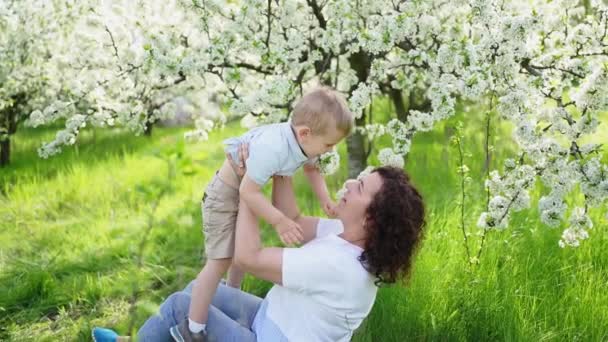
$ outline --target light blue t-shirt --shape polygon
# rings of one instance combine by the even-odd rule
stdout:
[[[300,167],[307,163],[314,163],[316,158],[308,158],[302,150],[296,138],[290,122],[273,124],[257,127],[251,130],[239,137],[229,138],[224,141],[225,148],[225,152],[230,154],[234,161],[238,162],[238,146],[244,143],[249,144],[249,156],[246,161],[247,175],[257,184],[261,186],[265,184],[273,175],[292,176],[296,171]]]

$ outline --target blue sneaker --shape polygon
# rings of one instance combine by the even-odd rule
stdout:
[[[116,342],[119,336],[116,332],[110,329],[104,328],[95,327],[92,331],[92,335],[93,339],[94,342]]]

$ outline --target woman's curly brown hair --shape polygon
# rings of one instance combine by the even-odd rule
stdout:
[[[376,168],[373,172],[378,172],[384,182],[375,196],[366,211],[366,219],[365,228],[367,235],[364,251],[359,258],[366,269],[375,276],[377,285],[396,282],[400,278],[407,279],[410,271],[413,259],[423,235],[423,229],[425,225],[425,209],[422,197],[416,188],[410,183],[409,176],[401,169],[388,166]]]

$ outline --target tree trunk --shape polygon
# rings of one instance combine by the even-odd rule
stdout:
[[[584,6],[585,10],[585,15],[590,15],[591,13],[592,6],[591,5],[591,1],[589,0],[582,0],[582,5]]]
[[[4,167],[8,165],[10,162],[10,137],[8,137],[4,140],[0,141],[0,167]]]
[[[397,89],[391,87],[389,91],[389,95],[394,105],[398,120],[402,122],[406,122],[407,118],[407,110],[404,102],[403,97],[401,90]]]
[[[20,107],[21,103],[20,101],[24,101],[25,95],[19,94],[14,97],[15,103],[12,107],[7,108],[1,116],[4,120],[3,125],[4,123],[7,134],[5,139],[0,141],[0,167],[4,167],[9,165],[10,161],[11,146],[11,142],[10,137],[16,132],[17,126],[17,111],[21,109]]]
[[[144,124],[144,135],[148,137],[150,137],[152,134],[153,127],[154,125],[158,120],[152,117],[152,113],[150,110],[148,113],[147,111],[146,118]]]
[[[367,158],[368,152],[365,148],[366,144],[366,137],[355,131],[352,135],[347,138],[348,163],[349,173],[349,178],[354,178],[360,174],[367,166]],[[369,75],[372,60],[367,52],[362,49],[348,57],[350,66],[356,73],[359,82],[365,82]],[[360,118],[356,119],[356,126],[364,126],[366,123],[366,112],[364,110]],[[349,90],[350,95],[356,88],[358,84]]]
[[[366,138],[361,134],[356,131],[347,138],[348,166],[349,171],[348,176],[350,178],[356,178],[367,166],[367,152],[365,148],[365,142]],[[360,119],[356,119],[356,126],[360,126],[365,124],[365,112]]]
[[[428,99],[424,98],[424,96],[420,97],[421,94],[415,91],[416,89],[410,91],[409,96],[409,109],[412,110],[417,110],[423,112],[428,112],[432,110],[431,101]]]
[[[150,137],[152,134],[153,127],[153,123],[146,120],[144,128],[144,135],[148,137]]]

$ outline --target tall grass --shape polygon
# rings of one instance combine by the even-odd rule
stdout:
[[[0,172],[0,340],[49,341],[90,340],[90,328],[95,325],[109,326],[127,334],[131,319],[138,325],[157,309],[163,298],[184,286],[200,271],[202,251],[200,200],[204,187],[224,159],[220,141],[244,131],[235,124],[211,134],[209,141],[190,145],[178,156],[172,156],[170,147],[179,144],[183,129],[156,129],[152,138],[136,137],[122,131],[89,131],[77,145],[48,160],[42,160],[35,154],[39,144],[53,134],[52,130],[23,130],[15,136],[13,164]],[[561,249],[556,245],[562,230],[543,227],[534,208],[511,216],[509,230],[491,232],[487,237],[480,263],[471,267],[466,260],[460,223],[458,161],[455,149],[449,144],[451,128],[460,116],[430,132],[417,135],[405,167],[426,198],[428,213],[426,238],[418,256],[410,283],[381,288],[372,312],[355,335],[355,341],[607,341],[608,336],[608,252],[605,248],[608,236],[604,221],[605,207],[592,211],[595,226],[589,240],[576,249]],[[465,129],[464,147],[470,155],[464,159],[475,182],[466,188],[469,200],[465,202],[466,228],[474,245],[480,243],[475,222],[485,203],[482,178],[484,171],[483,136],[478,125],[467,125]],[[493,168],[500,168],[500,161],[512,152],[513,147],[505,127],[495,127]],[[297,200],[304,213],[322,215],[302,175],[295,177]],[[163,156],[176,159],[177,173],[153,212],[152,207],[158,185],[167,183],[168,165]],[[262,297],[269,288],[270,284],[247,276],[243,288]],[[348,172],[344,164],[339,173],[327,179],[331,190],[338,190]],[[139,266],[140,247],[152,214],[153,221]],[[267,226],[262,233],[267,244],[278,244],[278,240]],[[135,310],[130,312],[134,289],[138,290]],[[382,139],[374,144],[378,150],[389,141]],[[377,111],[387,110],[379,102]],[[345,145],[339,147],[344,160]],[[534,197],[544,190],[539,186]]]

